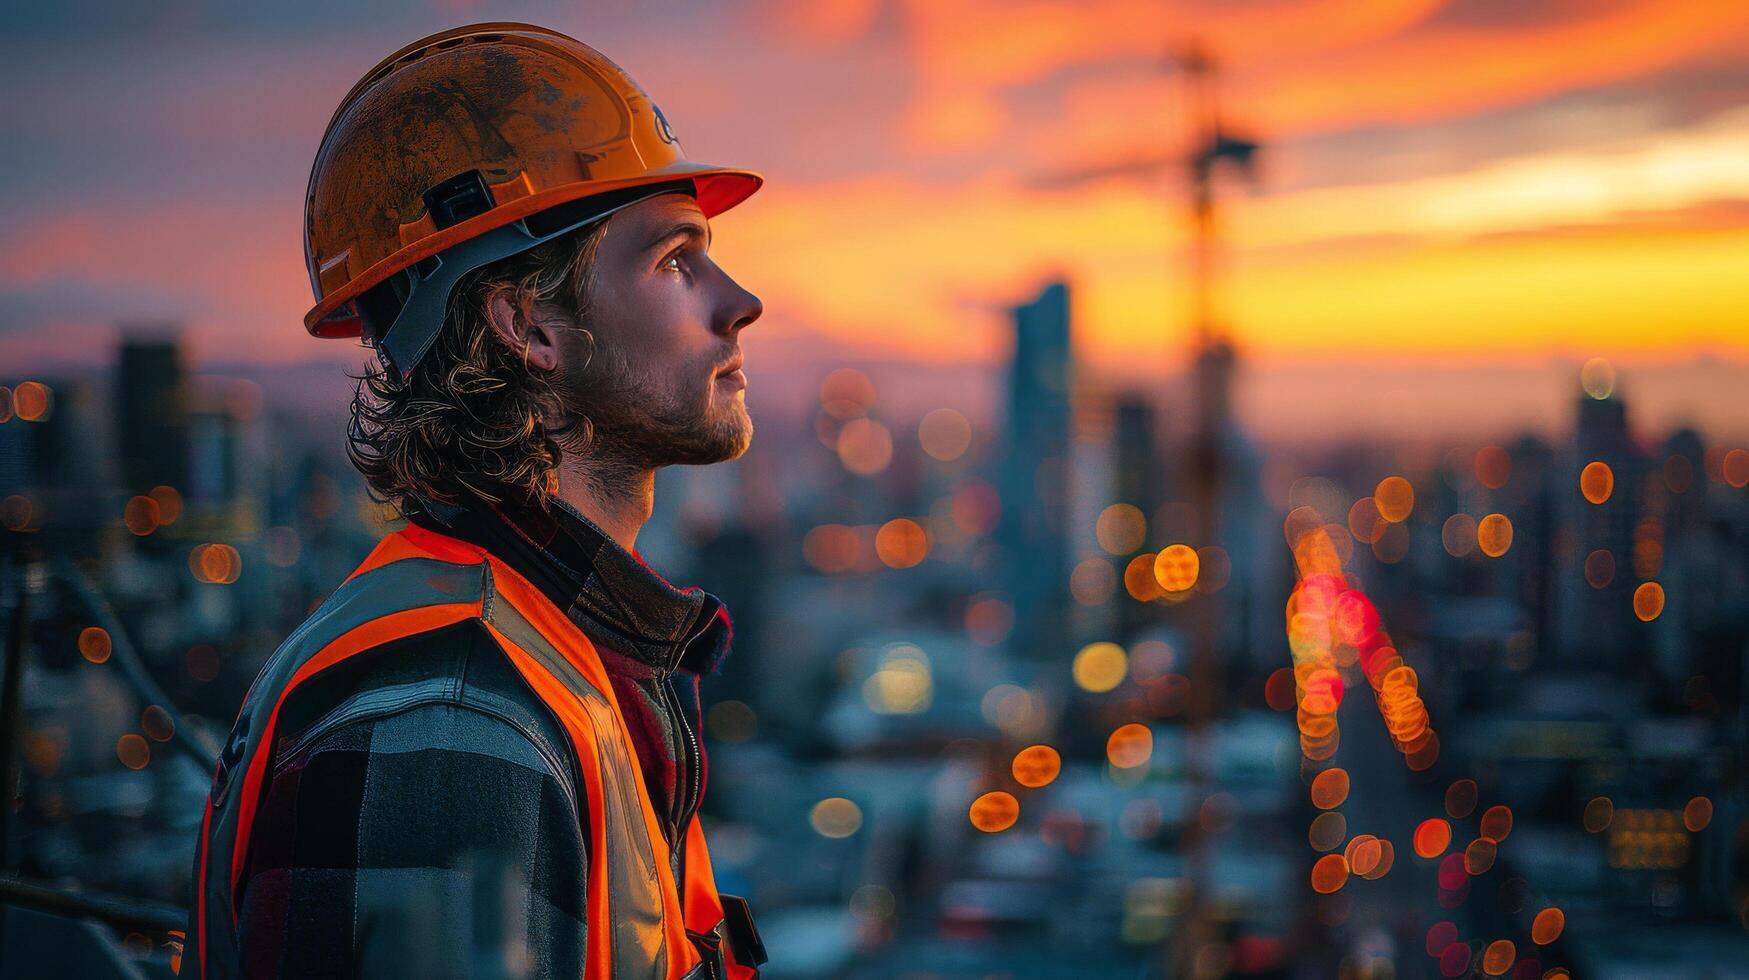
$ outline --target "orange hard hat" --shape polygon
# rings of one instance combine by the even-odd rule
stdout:
[[[361,337],[376,347],[388,367],[404,378],[435,340],[453,287],[468,272],[593,223],[639,199],[676,190],[693,194],[708,219],[747,199],[763,182],[757,173],[688,161],[662,112],[623,70],[589,46],[546,28],[514,23],[489,23],[456,28],[415,42],[381,62],[345,96],[326,130],[312,169],[306,203],[305,256],[316,300],[304,324],[317,337]]]

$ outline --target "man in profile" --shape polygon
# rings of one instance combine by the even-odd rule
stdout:
[[[666,465],[715,463],[741,456],[752,437],[738,337],[762,306],[710,259],[710,218],[749,197],[762,182],[755,173],[688,162],[662,113],[626,74],[598,52],[564,35],[528,25],[486,23],[418,40],[378,65],[342,100],[318,151],[307,196],[306,257],[317,301],[305,324],[316,337],[360,337],[379,354],[354,396],[348,451],[372,489],[407,518],[269,659],[251,688],[215,773],[196,859],[196,897],[182,972],[203,976],[751,977],[765,957],[744,901],[717,893],[697,812],[705,783],[697,684],[726,654],[730,621],[713,595],[672,586],[637,557],[635,539],[652,512],[655,470]]]

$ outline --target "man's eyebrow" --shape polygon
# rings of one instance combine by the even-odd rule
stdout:
[[[651,239],[644,247],[645,252],[651,250],[679,236],[690,237],[704,242],[708,249],[710,241],[710,232],[707,225],[692,219],[684,219],[668,227]]]

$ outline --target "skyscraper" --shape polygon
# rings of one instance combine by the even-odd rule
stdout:
[[[1015,348],[1010,368],[1004,450],[997,474],[1003,509],[998,534],[1004,558],[1008,588],[1014,604],[1016,648],[1027,656],[1039,658],[1068,656],[1068,537],[1069,471],[1072,358],[1070,343],[1069,290],[1064,282],[1049,284],[1035,301],[1014,308]]]
[[[175,341],[130,338],[124,342],[120,352],[115,396],[121,477],[127,491],[141,495],[157,485],[168,485],[181,491],[187,489],[189,468],[188,393],[179,347]]]

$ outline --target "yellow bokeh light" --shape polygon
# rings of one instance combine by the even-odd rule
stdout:
[[[933,701],[933,676],[928,657],[920,648],[907,642],[888,646],[881,655],[878,667],[863,683],[862,692],[865,703],[878,715],[904,715],[922,713]]]
[[[1581,368],[1581,385],[1587,395],[1594,399],[1601,400],[1609,398],[1613,392],[1616,382],[1616,371],[1612,364],[1603,358],[1597,357],[1587,361]]]
[[[1103,693],[1115,689],[1124,679],[1128,670],[1127,655],[1121,646],[1110,642],[1095,642],[1084,647],[1076,655],[1072,663],[1072,676],[1078,687],[1092,693]]]
[[[1488,514],[1477,523],[1477,542],[1480,549],[1487,557],[1498,558],[1506,554],[1510,548],[1513,537],[1513,528],[1509,519],[1500,513]]]
[[[1408,518],[1412,512],[1415,498],[1413,487],[1405,477],[1393,475],[1382,479],[1374,490],[1373,499],[1381,517],[1393,523],[1400,523]]]
[[[1604,461],[1592,461],[1583,468],[1580,477],[1580,487],[1582,494],[1587,501],[1595,505],[1601,505],[1611,497],[1614,486],[1614,476],[1612,468]]]
[[[945,462],[959,459],[969,448],[972,438],[972,429],[970,423],[962,413],[950,408],[938,408],[926,414],[918,424],[918,438],[923,450],[934,459]]]
[[[844,838],[853,835],[860,829],[863,817],[860,807],[848,798],[831,797],[819,801],[811,809],[809,819],[814,831],[828,838]]]
[[[1118,503],[1105,508],[1096,520],[1096,537],[1101,547],[1112,555],[1126,555],[1139,549],[1146,539],[1147,521],[1140,509],[1129,503]]]
[[[1195,586],[1200,570],[1200,558],[1194,548],[1184,544],[1173,544],[1162,550],[1155,558],[1154,570],[1156,579],[1162,588],[1169,593],[1185,592]]]

